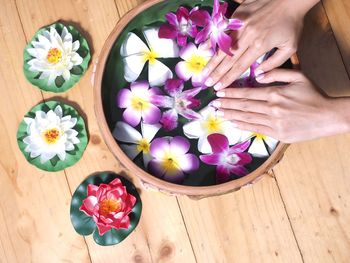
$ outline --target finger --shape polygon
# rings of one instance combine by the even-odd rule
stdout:
[[[230,98],[235,99],[233,98],[240,99],[238,98],[244,99],[257,100],[268,101],[269,97],[271,93],[271,88],[269,87],[249,88],[243,87],[245,88],[227,88],[223,90],[216,92],[216,96],[220,98]]]
[[[259,75],[256,79],[259,83],[263,83],[282,82],[289,83],[294,82],[303,81],[305,78],[303,74],[299,71],[298,70],[284,69],[276,69],[271,71],[264,74]]]
[[[269,115],[263,114],[243,111],[237,110],[225,109],[221,109],[218,111],[218,115],[222,115],[225,119],[230,120],[234,121],[232,122],[238,121],[245,122],[267,126],[271,125],[270,124],[270,120],[268,116]]]
[[[265,135],[274,138],[274,133],[272,128],[265,125],[257,124],[241,121],[232,121],[238,129],[239,129]]]
[[[272,56],[265,61],[260,64],[256,69],[256,71],[257,75],[261,74],[261,73],[270,71],[271,70],[280,66],[292,56],[294,52],[294,50],[290,49],[278,49]]]
[[[259,101],[243,99],[219,99],[214,101],[212,105],[217,108],[219,109],[226,110],[236,110],[248,112],[252,112],[262,114],[269,114],[271,110],[267,102],[263,101]]]
[[[212,86],[213,84],[210,76],[212,72],[221,62],[227,56],[223,51],[219,50],[209,61],[206,65],[202,72],[203,76],[208,77],[205,83],[206,86]]]
[[[215,90],[220,90],[224,88],[229,86],[231,84],[251,66],[256,60],[258,58],[264,54],[264,52],[258,52],[257,49],[252,48],[248,48],[241,57],[237,60],[235,62],[232,66],[231,70],[226,73],[217,83],[214,87]]]

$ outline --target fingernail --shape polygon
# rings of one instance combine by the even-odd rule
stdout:
[[[219,97],[225,97],[225,92],[221,91],[217,91],[219,92],[216,92],[216,96]]]
[[[264,72],[261,70],[256,70],[255,72],[255,76],[257,76],[257,77],[261,75],[263,75]]]
[[[222,83],[218,82],[220,83],[218,83],[214,86],[214,90],[218,90],[222,87]]]
[[[213,79],[212,78],[208,78],[205,83],[206,86],[212,86],[213,84]]]
[[[263,74],[259,75],[256,77],[257,82],[258,81],[262,80],[265,76],[264,74]]]
[[[219,101],[213,101],[212,105],[217,108],[220,108],[221,104],[221,102]]]
[[[218,111],[216,112],[217,116],[222,117],[224,116],[224,112],[222,111]]]

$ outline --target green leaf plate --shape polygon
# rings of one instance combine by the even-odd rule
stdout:
[[[70,115],[73,117],[77,118],[77,122],[74,128],[78,133],[78,138],[81,142],[75,145],[75,149],[67,152],[65,161],[60,160],[57,155],[50,160],[42,164],[40,161],[40,157],[32,158],[30,157],[30,153],[24,151],[27,145],[22,141],[28,135],[27,130],[27,125],[23,119],[20,124],[17,133],[17,142],[20,149],[23,154],[29,163],[33,165],[42,170],[53,172],[59,171],[71,166],[78,162],[82,156],[86,148],[88,141],[88,137],[87,132],[85,127],[85,123],[83,119],[73,107],[62,103],[57,101],[50,101],[41,103],[32,108],[25,116],[26,117],[35,118],[35,112],[40,110],[46,112],[50,110],[54,110],[58,104],[61,106],[63,111],[63,116]]]
[[[124,240],[136,227],[140,219],[142,208],[142,202],[135,186],[125,178],[114,173],[104,172],[89,177],[80,184],[74,193],[72,197],[70,212],[71,221],[76,232],[80,235],[86,236],[93,233],[93,238],[97,244],[104,246],[108,246],[117,244]],[[90,183],[97,186],[103,183],[107,184],[117,178],[119,178],[127,190],[127,192],[134,196],[137,200],[129,216],[130,220],[130,227],[127,229],[119,229],[121,230],[112,229],[103,235],[99,235],[97,227],[93,219],[80,210],[79,209],[83,201],[87,196],[87,187]]]
[[[24,61],[23,68],[24,74],[29,82],[42,90],[56,93],[60,93],[65,91],[73,87],[77,83],[87,70],[90,59],[91,58],[89,46],[86,40],[80,33],[77,29],[70,25],[66,25],[59,23],[55,23],[51,25],[40,29],[39,29],[24,50]],[[60,36],[64,26],[66,26],[68,30],[72,35],[73,41],[79,40],[80,46],[77,52],[83,59],[83,62],[79,65],[74,67],[70,70],[71,76],[69,80],[65,81],[62,76],[56,78],[56,80],[50,85],[48,85],[48,79],[39,79],[41,72],[28,70],[30,67],[28,63],[33,57],[28,53],[27,49],[33,47],[32,42],[38,40],[38,35],[43,33],[45,30],[49,30],[51,26],[54,27]]]

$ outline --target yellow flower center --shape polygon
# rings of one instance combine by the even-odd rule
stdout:
[[[221,124],[222,120],[213,115],[210,115],[204,122],[202,125],[204,129],[209,133],[207,134],[217,133],[221,133],[222,131],[222,129]]]
[[[155,65],[156,59],[158,56],[158,54],[152,50],[151,51],[145,52],[144,57],[144,59],[146,62],[149,61],[149,63],[153,65],[154,63]]]
[[[43,132],[43,136],[46,143],[49,144],[54,144],[59,140],[60,136],[60,131],[56,128],[51,128],[53,129],[48,129]]]
[[[99,203],[99,214],[103,216],[107,216],[109,214],[113,212],[118,212],[121,208],[121,206],[120,201],[113,199],[105,199]]]
[[[138,142],[137,147],[138,151],[142,151],[144,153],[149,153],[150,151],[150,144],[146,139],[142,139]]]
[[[164,170],[168,172],[172,172],[176,171],[180,169],[179,167],[180,167],[177,160],[175,159],[177,158],[170,153],[167,153],[164,157],[162,161],[162,165]]]
[[[254,137],[255,135],[256,139],[261,140],[265,140],[266,139],[266,135],[261,134],[257,133],[253,133],[253,135]]]
[[[62,52],[57,48],[51,48],[48,52],[47,57],[47,61],[52,64],[56,64],[57,62],[61,61],[62,56]]]
[[[197,74],[201,73],[203,69],[206,65],[208,63],[208,59],[207,59],[204,57],[196,55],[193,55],[190,60],[187,61],[187,66],[189,71]]]
[[[133,98],[131,100],[131,107],[138,111],[143,110],[147,110],[150,106],[150,105],[149,101],[145,99],[138,96],[133,96]]]

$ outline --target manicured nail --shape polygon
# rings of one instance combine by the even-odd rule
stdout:
[[[255,73],[256,76],[259,76],[263,74],[264,72],[261,70],[256,70]]]
[[[216,92],[216,96],[219,97],[225,97],[225,92],[221,91],[217,91],[219,92]]]
[[[214,86],[214,90],[218,90],[222,87],[222,83],[218,82],[220,83],[218,83]]]
[[[220,108],[221,106],[221,102],[219,101],[213,101],[212,105],[217,108]]]
[[[213,79],[212,78],[208,78],[205,83],[206,86],[212,86],[213,84]]]
[[[218,111],[216,112],[217,116],[222,117],[224,116],[224,112],[222,111]]]
[[[258,81],[262,80],[265,76],[263,73],[259,75],[256,77],[256,80]]]

